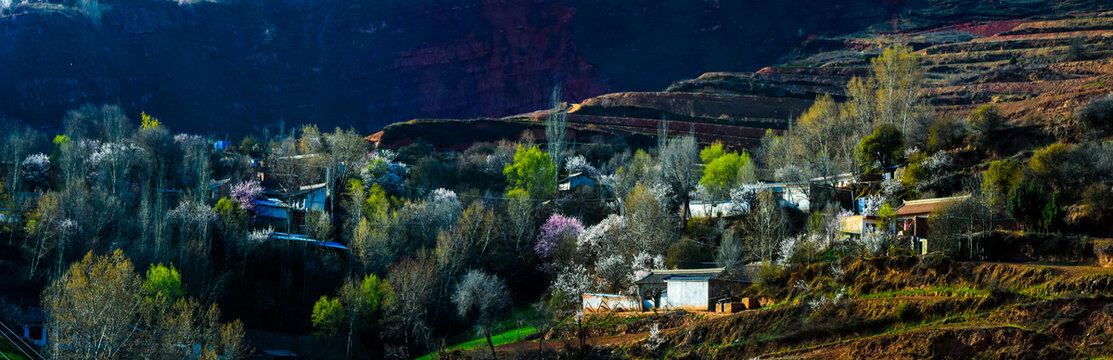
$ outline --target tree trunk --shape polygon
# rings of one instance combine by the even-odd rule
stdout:
[[[492,359],[497,359],[497,356],[490,333],[489,331],[486,335],[486,339],[491,351],[492,357]]]

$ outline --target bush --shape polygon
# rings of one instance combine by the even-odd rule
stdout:
[[[968,133],[965,122],[955,117],[946,116],[934,122],[929,128],[928,143],[928,148],[933,151],[937,151],[953,149],[961,146],[964,139]]]
[[[1092,135],[1102,135],[1113,126],[1113,93],[1096,99],[1078,109],[1073,116],[1075,120],[1083,127],[1082,131],[1093,133]]]
[[[1070,224],[1088,232],[1100,234],[1106,234],[1113,233],[1113,197],[1113,191],[1109,183],[1096,183],[1090,185],[1081,195],[1079,202],[1069,208],[1066,221]]]
[[[700,263],[704,261],[704,252],[701,248],[699,243],[691,239],[685,238],[669,247],[667,254],[666,263],[667,268],[677,268],[681,269],[697,267]]]
[[[1028,180],[1021,183],[1012,190],[1009,197],[1007,208],[1009,214],[1015,218],[1017,222],[1029,229],[1038,229],[1043,219],[1043,212],[1049,203],[1046,194],[1047,190],[1042,188],[1034,180]]]
[[[1000,129],[1004,124],[1007,119],[1001,114],[1000,109],[996,104],[986,104],[974,111],[970,116],[970,121],[971,131],[968,138],[971,145],[980,150],[991,152],[995,152],[998,146],[1001,142],[998,134]]]

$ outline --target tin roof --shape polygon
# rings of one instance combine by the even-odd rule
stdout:
[[[944,205],[964,200],[970,197],[968,195],[962,196],[914,200],[905,202],[903,206],[895,212],[895,215],[899,217],[921,215],[926,215],[936,211],[943,207]]]

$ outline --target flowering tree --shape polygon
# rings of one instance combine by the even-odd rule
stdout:
[[[388,151],[384,151],[371,154],[367,164],[361,171],[360,174],[364,184],[378,184],[389,193],[397,194],[402,192],[405,181],[404,177],[408,171],[403,164],[394,162],[395,153]]]
[[[594,283],[593,276],[585,266],[580,264],[573,264],[560,270],[550,286],[550,291],[553,295],[556,302],[566,309],[578,309],[582,294],[591,290]]]
[[[576,155],[566,160],[565,169],[568,174],[573,174],[582,172],[590,176],[598,178],[601,174],[598,169],[589,163],[583,155]]]
[[[867,216],[877,216],[878,212],[881,208],[886,202],[882,196],[878,195],[872,195],[860,199],[861,210],[861,214]]]
[[[47,173],[50,167],[50,160],[48,156],[42,153],[28,155],[21,163],[21,170],[24,179],[32,189],[38,187],[46,185],[47,177]]]
[[[542,261],[540,266],[541,270],[549,273],[553,273],[563,260],[560,257],[560,248],[565,244],[574,243],[575,239],[585,230],[582,224],[578,219],[564,216],[560,214],[553,214],[541,227],[534,249]]]
[[[253,200],[261,194],[263,189],[260,183],[256,179],[252,179],[233,185],[230,191],[230,195],[233,201],[237,203],[241,208],[249,212],[254,210],[255,205]]]
[[[498,316],[506,306],[508,294],[505,282],[496,275],[489,274],[481,270],[469,270],[459,284],[452,300],[457,306],[458,313],[462,318],[474,313],[478,316],[476,327],[479,333],[485,337],[492,353],[492,357],[497,357],[492,340],[493,329],[498,320]]]

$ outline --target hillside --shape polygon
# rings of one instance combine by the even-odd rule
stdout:
[[[811,0],[724,2],[609,1],[579,0],[516,1],[496,0],[442,1],[280,1],[238,0],[216,1],[104,0],[97,9],[99,17],[80,12],[71,2],[18,2],[0,16],[0,114],[42,128],[58,128],[66,111],[87,103],[119,103],[133,119],[143,110],[160,117],[170,126],[183,131],[239,136],[253,130],[314,122],[323,128],[352,126],[360,131],[376,131],[388,124],[420,117],[459,117],[502,116],[530,111],[547,105],[554,82],[562,85],[567,100],[576,101],[615,90],[648,91],[712,70],[752,71],[785,56],[810,34],[839,34],[886,19],[891,10],[870,0],[832,2]],[[813,8],[825,21],[792,16],[798,7]]]
[[[847,35],[809,37],[784,63],[754,72],[710,72],[693,79],[678,81],[659,92],[624,92],[589,98],[572,107],[569,118],[571,128],[612,134],[654,136],[662,119],[667,119],[672,133],[694,132],[703,143],[717,141],[749,147],[756,145],[766,129],[785,130],[788,120],[804,112],[819,94],[831,94],[837,99],[842,98],[846,83],[854,76],[867,76],[869,60],[892,41],[909,43],[921,56],[926,82],[924,96],[937,114],[963,116],[971,110],[986,103],[998,103],[1006,115],[1027,126],[1062,117],[1087,100],[1113,90],[1113,14],[1106,7],[1090,2],[1076,2],[1053,11],[1028,2],[1012,2],[996,7],[981,3],[963,8],[964,1],[948,1],[926,9],[905,11],[898,19]],[[386,146],[400,146],[416,139],[411,135],[446,126],[468,131],[468,127],[442,121],[417,121],[392,125],[373,137]],[[547,114],[542,111],[494,120],[537,129]],[[442,147],[453,147],[454,138],[424,139]]]

